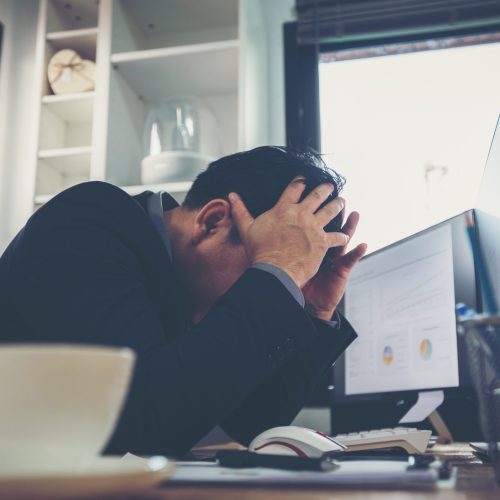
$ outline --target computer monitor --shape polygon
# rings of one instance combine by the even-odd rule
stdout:
[[[496,308],[500,307],[500,216],[479,209],[475,211],[476,215],[477,231],[479,239],[479,247],[484,261],[490,288],[493,298],[493,303],[496,303]],[[484,295],[484,286],[480,292]],[[483,303],[487,299],[483,296]]]
[[[383,397],[400,398],[404,392],[434,389],[456,390],[462,385],[469,384],[468,374],[465,368],[463,347],[457,336],[455,314],[455,303],[462,302],[477,310],[479,304],[473,258],[466,231],[466,212],[373,253],[364,258],[353,270],[346,290],[344,308],[346,316],[357,332],[359,336],[335,368],[335,399],[355,398],[365,400]],[[474,211],[469,211],[470,216],[474,217]]]
[[[346,317],[358,333],[358,337],[334,366],[332,429],[333,433],[397,425],[400,418],[416,400],[419,391],[444,389],[446,399],[474,398],[466,362],[464,340],[456,333],[455,306],[460,301],[477,310],[482,309],[472,253],[466,230],[467,215],[475,219],[474,211],[470,210],[370,254],[360,261],[351,274],[346,290],[343,307]],[[341,403],[375,403],[356,406],[367,414],[352,416],[352,410],[342,417]],[[470,413],[474,414],[474,403],[470,402]]]
[[[500,300],[500,198],[499,194],[500,182],[500,119],[497,123],[495,132],[489,152],[476,202],[476,216],[477,228],[479,239],[479,245],[485,263],[485,267],[494,297],[498,307]]]

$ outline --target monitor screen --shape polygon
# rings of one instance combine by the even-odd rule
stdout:
[[[499,194],[500,182],[500,121],[499,119],[489,152],[476,202],[476,220],[478,227],[479,239],[481,250],[491,287],[497,307],[500,301],[500,198]]]
[[[457,388],[467,377],[460,363],[463,349],[457,338],[455,315],[456,302],[465,302],[469,307],[478,308],[474,264],[465,227],[465,214],[462,214],[371,254],[364,258],[352,271],[346,291],[344,307],[345,315],[358,333],[358,337],[335,368],[335,397],[351,397],[441,388]]]
[[[457,346],[455,327],[455,299],[454,290],[451,227],[445,226],[409,240],[363,260],[353,271],[346,293],[346,315],[360,336],[346,354],[345,395],[459,386]]]

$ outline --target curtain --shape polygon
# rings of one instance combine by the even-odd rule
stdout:
[[[406,35],[421,33],[452,32],[460,30],[498,25],[500,21],[500,0],[296,0],[296,8],[298,24],[297,37],[298,43],[303,45],[325,43],[346,42],[354,40],[374,40],[378,38],[390,39]]]

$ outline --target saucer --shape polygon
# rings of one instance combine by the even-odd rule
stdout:
[[[19,499],[23,498],[38,499],[61,499],[87,497],[99,497],[107,495],[133,494],[160,484],[173,474],[175,467],[174,461],[161,457],[153,457],[149,459],[125,460],[118,457],[99,457],[87,471],[78,473],[44,474],[23,474],[7,476],[0,476],[0,499]]]

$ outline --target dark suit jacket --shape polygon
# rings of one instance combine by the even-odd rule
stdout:
[[[193,326],[189,324],[187,297],[175,276],[174,268],[161,239],[144,208],[145,194],[134,198],[118,188],[102,182],[89,182],[66,190],[39,209],[13,241],[0,259],[0,341],[5,342],[59,342],[128,346],[136,352],[138,359],[128,400],[107,451],[111,453],[124,453],[181,455],[218,423],[235,439],[246,443],[265,428],[289,424],[304,403],[320,376],[356,337],[346,320],[338,331],[305,312],[277,278],[261,270],[249,269],[213,307],[203,320]]]

